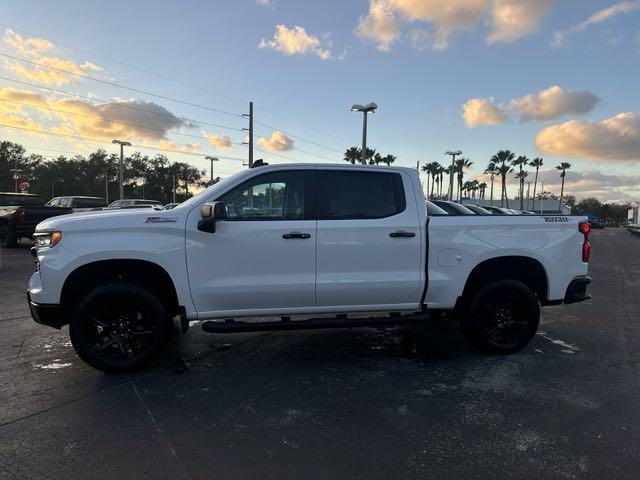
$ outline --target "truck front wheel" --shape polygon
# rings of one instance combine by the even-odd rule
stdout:
[[[135,370],[147,364],[159,355],[169,339],[172,329],[172,324],[166,311],[162,304],[152,293],[137,285],[121,282],[113,282],[96,287],[81,299],[74,310],[70,324],[70,340],[77,354],[87,363],[97,369],[108,372],[121,372]]]
[[[463,334],[472,344],[483,352],[494,354],[509,354],[519,351],[527,345],[535,334],[538,328],[540,316],[540,304],[534,293],[522,282],[515,280],[500,280],[491,283],[478,290],[467,305],[462,311],[460,323]]]

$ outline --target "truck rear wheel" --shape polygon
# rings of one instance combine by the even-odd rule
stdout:
[[[498,354],[509,354],[519,351],[527,345],[535,334],[538,328],[540,316],[540,304],[534,293],[522,282],[515,280],[499,280],[491,283],[482,288],[471,298],[467,308],[463,309],[460,323],[463,334],[473,345],[485,353]]]
[[[121,372],[139,369],[157,357],[166,345],[172,330],[172,323],[163,305],[152,293],[137,285],[121,282],[114,282],[97,287],[84,296],[79,302],[73,313],[70,325],[70,338],[75,351],[87,363],[97,369],[108,372]]]

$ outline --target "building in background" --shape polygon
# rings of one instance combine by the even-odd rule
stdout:
[[[640,209],[640,203],[636,202],[632,202],[629,207],[628,214],[628,219],[629,223],[636,225],[640,223],[640,217],[639,219]]]

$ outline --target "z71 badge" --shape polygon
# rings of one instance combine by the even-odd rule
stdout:
[[[552,223],[556,223],[561,222],[559,223],[564,223],[568,222],[568,218],[565,216],[552,216],[550,217],[544,217],[545,222]]]

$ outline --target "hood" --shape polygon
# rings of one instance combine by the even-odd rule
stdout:
[[[137,209],[107,210],[80,212],[53,217],[43,221],[37,225],[36,231],[48,231],[57,230],[64,231],[111,230],[134,228],[139,228],[145,225],[153,224],[157,225],[165,223],[174,225],[184,220],[185,215],[181,215],[174,210],[165,211],[141,208]]]

